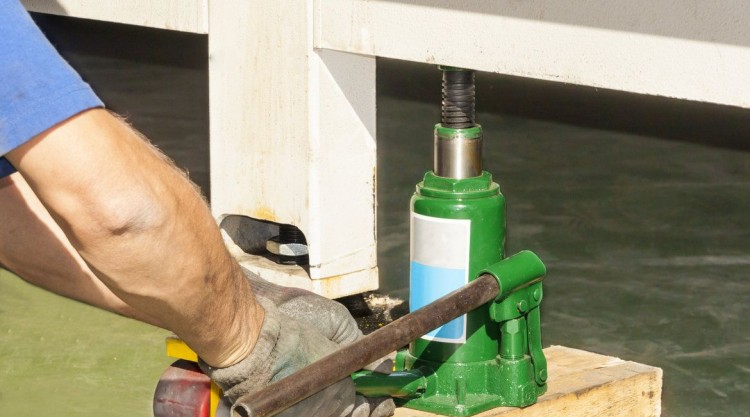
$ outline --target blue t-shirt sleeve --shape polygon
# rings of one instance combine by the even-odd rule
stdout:
[[[2,157],[0,157],[0,178],[2,178],[15,172],[15,169],[6,158]]]
[[[53,126],[87,109],[104,106],[92,90],[58,53],[45,37],[18,0],[2,0],[0,4],[0,27],[2,31],[0,38],[0,157],[16,148]],[[5,158],[0,158],[0,177],[13,172],[13,168]]]

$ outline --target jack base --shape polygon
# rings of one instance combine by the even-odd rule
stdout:
[[[534,381],[533,366],[529,355],[519,359],[497,359],[479,362],[465,363],[435,363],[418,359],[406,352],[404,359],[405,369],[419,369],[426,379],[426,390],[421,397],[415,399],[399,401],[398,405],[410,408],[448,416],[471,416],[496,407],[524,407],[534,404],[547,388],[546,384],[540,386]]]

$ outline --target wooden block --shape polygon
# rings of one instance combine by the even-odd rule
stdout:
[[[548,417],[552,416],[561,417],[656,417],[661,415],[662,370],[659,368],[575,349],[559,346],[553,346],[544,350],[548,363],[548,391],[533,405],[522,409],[504,407],[493,409],[477,415],[477,417]],[[393,417],[429,417],[435,414],[403,408],[399,408]]]

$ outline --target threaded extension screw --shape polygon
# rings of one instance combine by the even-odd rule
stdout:
[[[300,229],[292,225],[288,225],[284,224],[279,226],[279,240],[284,243],[297,243],[306,244],[306,240],[304,235]]]
[[[267,243],[267,248],[275,257],[275,261],[280,264],[287,265],[305,265],[309,264],[309,257],[306,246],[307,244],[305,236],[300,229],[292,225],[283,224],[279,226],[279,235],[270,239]],[[290,251],[296,254],[289,254]]]
[[[452,128],[468,128],[475,126],[475,80],[474,71],[468,70],[443,70],[442,95],[441,123],[443,127]]]

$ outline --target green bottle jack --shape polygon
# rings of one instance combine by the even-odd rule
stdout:
[[[503,260],[505,236],[505,200],[491,174],[482,170],[482,127],[475,123],[475,92],[473,71],[441,66],[443,73],[443,98],[441,123],[434,128],[434,167],[417,186],[411,202],[410,275],[410,310],[415,310],[468,283],[489,267]],[[535,379],[536,369],[529,350],[529,331],[539,332],[538,317],[538,301],[532,318],[537,321],[528,327],[529,301],[523,314],[514,307],[508,315],[494,304],[485,305],[440,327],[411,343],[402,363],[404,370],[419,370],[427,379],[425,392],[418,398],[407,400],[404,406],[450,416],[467,416],[498,406],[528,406],[546,389],[546,364],[543,379]],[[537,362],[544,362],[539,339]],[[539,281],[539,298],[541,302],[541,285]]]

